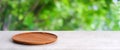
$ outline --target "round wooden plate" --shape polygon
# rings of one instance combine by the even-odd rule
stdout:
[[[13,41],[17,43],[31,45],[39,45],[40,43],[40,45],[44,44],[48,44],[56,41],[57,40],[57,36],[53,34],[45,32],[28,32],[24,33],[18,34],[12,37]]]

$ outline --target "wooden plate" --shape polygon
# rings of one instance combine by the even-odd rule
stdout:
[[[18,34],[12,37],[13,41],[17,43],[31,45],[39,45],[40,43],[40,45],[44,44],[48,44],[56,41],[57,40],[57,36],[53,34],[45,32],[28,32],[24,33]]]

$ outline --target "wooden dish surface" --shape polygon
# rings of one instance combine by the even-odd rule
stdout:
[[[56,41],[57,40],[57,36],[54,34],[49,33],[45,32],[28,32],[24,33],[18,34],[12,37],[12,40],[17,43],[31,45],[39,45],[40,43],[40,45],[52,43]]]

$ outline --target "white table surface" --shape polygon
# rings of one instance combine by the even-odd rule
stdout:
[[[120,32],[104,31],[47,31],[45,32],[50,32],[57,35],[58,36],[58,40],[54,43],[49,44],[45,45],[35,45],[29,46],[31,45],[25,45],[17,44],[12,42],[11,37],[16,34],[24,32],[29,32],[27,31],[0,31],[0,50],[120,50]]]

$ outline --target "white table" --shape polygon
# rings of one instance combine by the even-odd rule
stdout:
[[[45,32],[50,32],[56,34],[58,36],[58,40],[54,43],[45,45],[31,45],[33,46],[25,45],[17,44],[12,42],[11,37],[16,34],[24,32],[28,32],[26,31],[0,31],[0,50],[120,50],[120,32],[104,31],[47,31]]]

